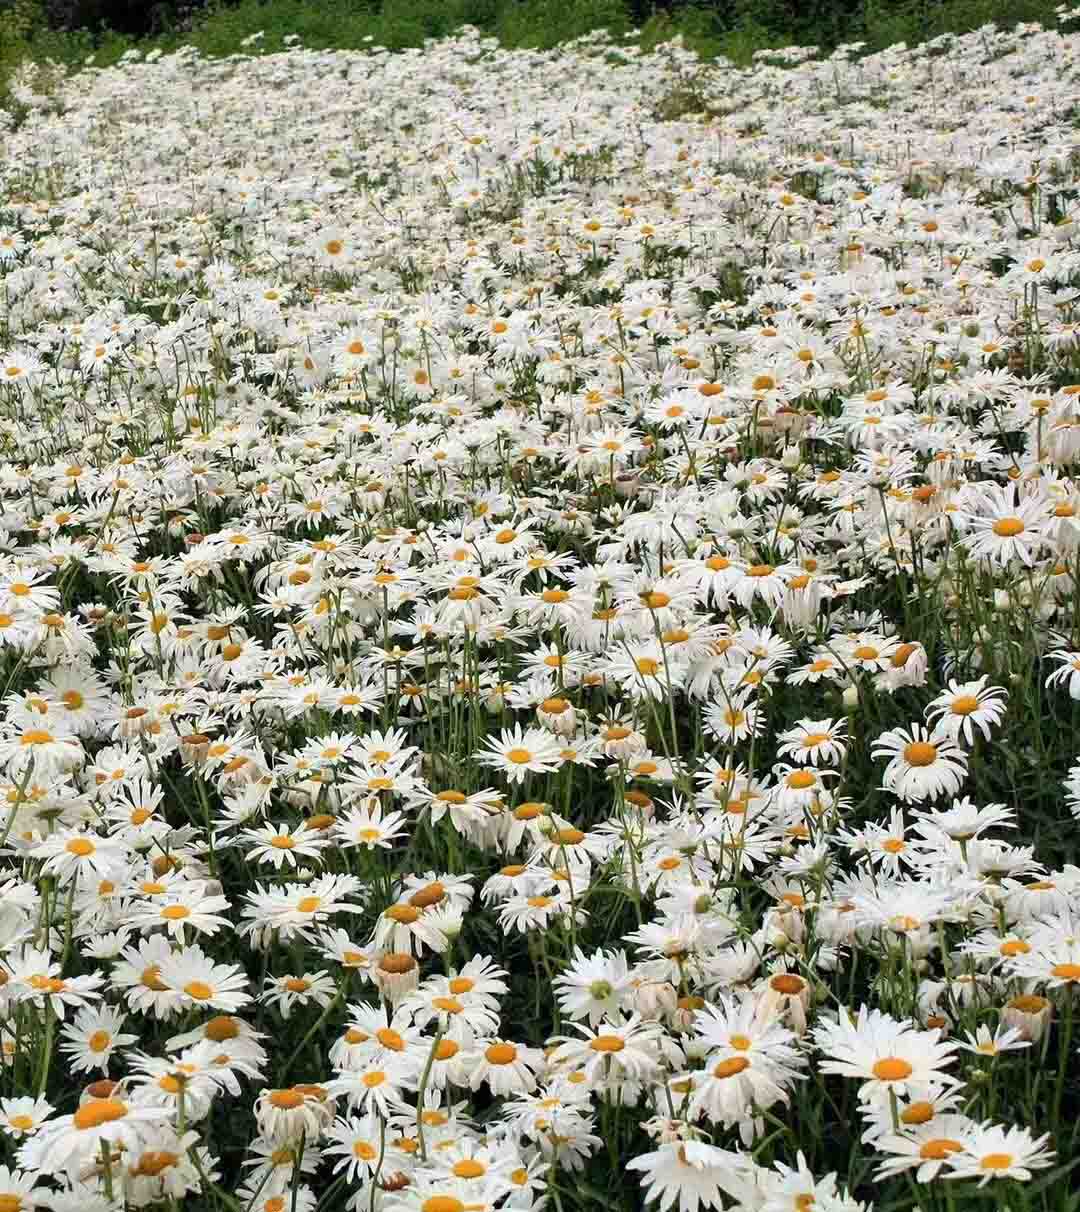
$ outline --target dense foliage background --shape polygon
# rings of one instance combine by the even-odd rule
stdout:
[[[528,44],[551,45],[585,27],[641,27],[647,36],[658,39],[677,29],[707,54],[728,53],[739,59],[748,48],[795,42],[828,45],[863,39],[872,47],[931,38],[942,32],[966,32],[992,20],[999,24],[1053,20],[1055,0],[566,0],[565,4],[544,0],[0,0],[0,48],[27,38],[68,45],[54,35],[81,35],[77,45],[137,38],[174,39],[188,35],[217,42],[259,28],[308,30],[316,40],[343,46],[375,28],[389,30],[395,40],[438,35],[465,22]]]

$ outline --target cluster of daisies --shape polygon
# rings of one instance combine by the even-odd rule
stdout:
[[[1058,28],[985,29],[914,48],[766,55],[750,69],[704,65],[677,43],[647,53],[599,34],[553,52],[506,52],[474,31],[410,52],[146,56],[43,85],[28,68],[0,129],[0,1212],[201,1208],[242,1212],[563,1212],[605,1206],[788,1212],[947,1207],[980,1191],[1013,1208],[1065,1208],[1080,1119],[1080,869],[1069,862],[1080,804],[1080,143],[1076,122],[1080,40],[1063,10]]]

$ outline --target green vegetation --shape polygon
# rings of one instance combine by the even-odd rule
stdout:
[[[724,56],[745,65],[757,50],[796,43],[834,46],[841,42],[862,41],[870,51],[903,41],[914,44],[949,32],[964,33],[992,21],[1000,25],[1034,21],[1055,23],[1055,0],[861,0],[843,5],[835,0],[730,0],[726,3],[690,0],[665,8],[622,0],[355,0],[242,0],[238,3],[212,3],[185,28],[172,25],[168,4],[153,7],[163,31],[140,40],[106,29],[61,29],[50,26],[44,0],[12,0],[0,5],[0,96],[18,64],[27,59],[78,67],[92,54],[97,65],[114,63],[130,48],[171,50],[188,43],[211,57],[238,53],[249,38],[261,32],[260,49],[265,52],[280,51],[291,34],[311,48],[361,48],[374,43],[394,49],[416,46],[471,23],[509,46],[549,48],[603,27],[618,35],[634,29],[646,49],[678,36],[705,58]]]

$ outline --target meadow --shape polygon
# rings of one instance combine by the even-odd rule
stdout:
[[[1075,1212],[1080,1206],[1080,874],[1075,843],[1080,815],[1080,9],[1060,8],[1052,22],[982,27],[909,45],[757,48],[741,67],[632,30],[592,30],[554,47],[510,47],[475,26],[411,47],[318,48],[252,31],[227,55],[135,46],[107,65],[23,61],[12,70],[0,139],[0,1212],[568,1212],[649,1208],[735,1212]]]

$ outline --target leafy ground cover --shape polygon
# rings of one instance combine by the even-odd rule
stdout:
[[[440,1212],[659,1206],[769,1212],[1076,1208],[1080,899],[1080,594],[1077,38],[1063,9],[1056,27],[983,28],[908,48],[767,51],[743,69],[596,31],[560,48],[510,50],[475,29],[396,54],[386,48],[128,52],[114,67],[20,68],[5,115],[0,220],[0,786],[0,1209],[110,1212],[123,1208]]]

